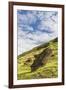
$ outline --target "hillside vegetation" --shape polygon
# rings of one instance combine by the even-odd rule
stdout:
[[[53,40],[52,40],[47,43],[46,43],[34,48],[31,50],[22,54],[17,57],[17,67],[18,65],[17,70],[18,74],[17,75],[18,80],[29,79],[34,79],[49,78],[54,78],[58,77],[58,39],[57,38]]]

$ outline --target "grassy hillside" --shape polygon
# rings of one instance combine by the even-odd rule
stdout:
[[[53,40],[48,42],[48,43],[40,45],[41,46],[36,47],[29,51],[22,54],[17,57],[18,69],[17,67],[18,71],[17,69],[18,75],[17,76],[18,80],[25,79],[33,79],[48,78],[56,78],[58,75],[58,50],[57,52],[58,48],[58,43],[57,38]]]

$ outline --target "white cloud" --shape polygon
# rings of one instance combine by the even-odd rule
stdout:
[[[31,11],[33,12],[29,12],[26,14],[19,14],[18,12],[18,55],[31,49],[34,47],[38,46],[39,44],[44,43],[48,41],[57,37],[57,32],[58,34],[57,28],[58,22],[57,21],[57,17],[58,19],[57,15],[54,15],[54,12],[43,12],[37,11],[39,12],[35,11]],[[39,20],[39,22],[36,21]],[[36,30],[35,28],[36,26]]]
[[[20,31],[21,33],[20,34],[25,36],[19,37],[19,39],[18,39],[18,55],[31,49],[34,47],[38,46],[38,45],[40,45],[42,42],[44,43],[52,39],[55,38],[55,35],[52,36],[51,38],[47,33],[42,33],[42,34],[40,32],[38,32],[34,34],[27,34],[25,32],[22,31],[22,32]],[[32,38],[30,39],[30,38]],[[22,34],[21,33],[22,33]],[[32,39],[32,40],[31,40]],[[41,42],[41,43],[40,42]]]

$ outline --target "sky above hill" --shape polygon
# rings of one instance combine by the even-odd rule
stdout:
[[[58,12],[54,11],[43,11],[29,10],[18,10],[17,13],[17,29],[18,35],[17,33],[18,41],[18,55],[23,53],[24,52],[25,52],[32,49],[32,48],[44,43],[48,42],[48,41],[57,37],[58,37]]]

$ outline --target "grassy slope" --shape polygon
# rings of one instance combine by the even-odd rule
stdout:
[[[17,60],[18,66],[18,71],[17,69],[18,73],[17,77],[20,81],[20,79],[32,79],[47,78],[56,78],[58,75],[58,58],[57,60],[58,56],[57,54],[58,52],[57,53],[58,47],[58,43],[56,39],[54,40],[53,40],[47,43],[34,48],[31,50],[22,54],[17,57],[18,61]],[[47,59],[48,59],[46,63],[42,66],[38,68],[38,69],[33,72],[31,72],[31,66],[33,63],[35,59],[34,55],[38,55],[39,54],[45,49],[48,48],[52,49],[53,56],[48,57]],[[28,63],[27,60],[30,59],[30,60]]]

